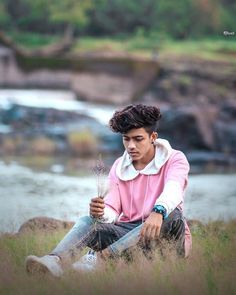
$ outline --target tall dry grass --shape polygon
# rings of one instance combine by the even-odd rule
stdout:
[[[65,234],[65,232],[55,232],[55,234],[31,233],[19,235],[15,235],[5,234],[0,236],[0,264],[1,268],[0,277],[0,294],[49,294],[129,294],[206,294],[236,294],[236,219],[228,222],[219,221],[211,222],[202,226],[198,225],[192,228],[193,238],[193,247],[191,255],[188,259],[183,259],[177,258],[172,250],[167,248],[165,257],[161,256],[158,250],[154,253],[153,260],[149,260],[138,251],[134,255],[134,259],[128,263],[122,259],[104,263],[93,273],[86,274],[73,272],[70,268],[65,271],[65,275],[59,279],[46,276],[36,277],[30,276],[25,272],[24,263],[25,257],[30,254],[43,255],[49,252]]]

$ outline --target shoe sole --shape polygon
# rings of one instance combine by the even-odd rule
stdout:
[[[34,275],[36,274],[40,275],[49,274],[53,275],[52,274],[49,269],[48,269],[46,265],[42,264],[41,262],[37,260],[37,257],[31,256],[26,259],[26,271],[30,274]]]

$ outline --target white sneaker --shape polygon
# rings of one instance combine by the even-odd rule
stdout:
[[[97,255],[95,251],[93,250],[89,250],[88,253],[83,256],[76,262],[72,264],[72,268],[77,271],[82,271],[89,272],[95,270],[97,262]]]
[[[49,273],[56,277],[58,277],[62,276],[63,272],[60,262],[60,258],[58,256],[52,255],[46,255],[42,257],[39,257],[31,255],[27,257],[25,261],[26,269],[27,272],[33,274],[42,274]]]

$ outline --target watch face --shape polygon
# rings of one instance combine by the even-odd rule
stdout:
[[[163,214],[163,210],[161,209],[156,208],[155,211],[157,213]]]

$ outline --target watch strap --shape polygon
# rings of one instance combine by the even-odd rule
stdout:
[[[164,206],[160,205],[155,205],[152,210],[152,212],[156,212],[157,213],[162,214],[164,220],[165,219],[168,217],[166,208]]]

